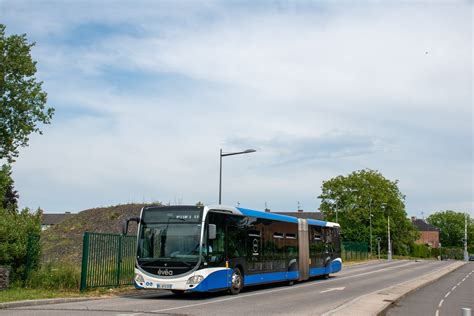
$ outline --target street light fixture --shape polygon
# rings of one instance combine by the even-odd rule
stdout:
[[[222,157],[230,156],[234,155],[245,154],[256,152],[256,150],[252,149],[248,149],[244,151],[239,152],[227,153],[223,153],[222,149],[220,149],[220,166],[219,185],[219,205],[221,204],[221,200],[222,184]]]

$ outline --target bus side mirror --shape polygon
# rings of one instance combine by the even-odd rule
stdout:
[[[123,222],[122,229],[122,233],[123,235],[127,235],[128,231],[128,225],[130,221],[138,222],[137,223],[137,224],[140,222],[140,218],[138,217],[132,217],[127,219]]]
[[[216,225],[214,224],[209,224],[208,227],[208,238],[209,240],[213,240],[216,239]]]

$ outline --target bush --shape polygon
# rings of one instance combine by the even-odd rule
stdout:
[[[11,281],[26,280],[28,270],[34,270],[38,265],[40,253],[39,238],[41,230],[41,209],[32,214],[29,209],[25,208],[20,212],[13,210],[6,210],[0,207],[0,265],[11,267]]]
[[[26,282],[26,286],[30,288],[51,289],[57,290],[72,289],[77,290],[80,285],[80,269],[77,267],[69,265],[55,265],[48,263],[43,266],[39,269],[35,271],[31,272]]]
[[[426,245],[422,244],[413,244],[411,248],[411,256],[419,258],[429,258],[431,255],[430,247]]]

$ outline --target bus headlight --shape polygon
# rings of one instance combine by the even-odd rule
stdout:
[[[135,279],[136,283],[144,283],[144,279],[142,275],[137,273],[135,275]]]
[[[203,280],[205,278],[201,275],[196,275],[191,277],[187,280],[186,284],[193,285],[197,284]]]

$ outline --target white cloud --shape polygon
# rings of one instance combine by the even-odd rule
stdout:
[[[408,209],[434,211],[452,205],[464,210],[472,209],[472,62],[472,44],[470,4],[378,4],[317,6],[304,10],[286,5],[282,8],[230,8],[212,3],[201,5],[182,4],[178,5],[143,3],[132,9],[123,3],[116,5],[94,4],[91,9],[81,2],[69,7],[58,3],[9,3],[2,16],[10,30],[31,35],[38,42],[34,52],[52,105],[57,106],[57,116],[43,136],[32,138],[31,146],[23,151],[15,167],[18,188],[26,205],[40,204],[48,210],[61,211],[143,199],[170,200],[181,196],[187,204],[202,200],[213,204],[217,199],[218,149],[237,150],[241,146],[258,148],[258,153],[225,161],[225,201],[261,208],[266,200],[274,209],[294,209],[298,200],[308,209],[316,207],[321,182],[330,177],[367,167],[379,170],[390,179],[399,179],[403,193],[407,194]],[[111,30],[85,43],[76,43],[73,36],[88,36],[80,31],[97,24],[106,25]],[[439,190],[441,183],[456,190]]]

